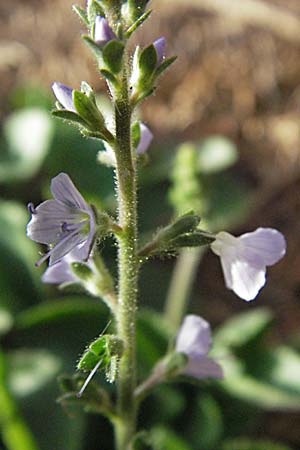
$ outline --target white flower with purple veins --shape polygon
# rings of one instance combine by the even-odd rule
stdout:
[[[186,367],[183,369],[183,373],[187,375],[192,376],[199,379],[212,377],[213,378],[223,378],[223,371],[220,365],[207,355],[211,346],[211,332],[209,323],[199,316],[193,315],[187,315],[184,319],[177,335],[175,348],[177,352],[184,353],[188,359]]]
[[[216,235],[216,239],[211,245],[212,251],[220,257],[223,272],[227,288],[231,289],[241,298],[247,301],[253,300],[264,285],[266,281],[266,267],[275,264],[285,255],[286,249],[286,242],[284,236],[277,230],[270,228],[259,228],[252,232],[235,237],[226,232],[221,232]]]
[[[73,88],[70,87],[59,82],[54,82],[52,85],[52,89],[55,96],[64,109],[77,113],[76,109],[73,102]]]
[[[72,182],[69,176],[65,173],[61,173],[52,179],[50,189],[54,199],[45,201],[35,208],[31,203],[29,209],[32,215],[31,219],[27,226],[27,235],[36,242],[49,245],[50,249],[35,265],[39,265],[49,257],[49,267],[60,261],[66,255],[78,246],[80,246],[80,262],[88,259],[94,239],[96,223],[94,213],[92,209],[83,198]]]
[[[116,35],[115,34],[109,25],[107,20],[103,17],[99,16],[96,16],[95,22],[94,33],[94,40],[98,45],[103,46],[111,40],[116,39]]]

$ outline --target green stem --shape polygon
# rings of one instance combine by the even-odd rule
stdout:
[[[32,434],[19,414],[17,406],[6,385],[5,360],[3,353],[0,350],[0,423],[2,439],[5,445],[8,450],[39,450]]]
[[[117,450],[127,450],[134,433],[136,424],[136,406],[134,396],[134,392],[136,385],[136,360],[135,335],[137,285],[138,269],[137,246],[137,209],[136,186],[136,173],[135,160],[132,156],[131,147],[131,116],[126,69],[125,65],[122,78],[122,88],[116,93],[115,104],[116,140],[116,157],[117,165],[116,170],[119,213],[119,223],[123,231],[119,239],[119,290],[117,324],[119,337],[124,341],[125,350],[120,362],[118,377],[118,396],[117,405],[119,420],[115,425]]]
[[[167,320],[173,325],[176,330],[179,327],[187,308],[189,299],[199,263],[204,252],[203,248],[198,248],[196,249],[186,249],[182,250],[177,260],[174,270],[166,301],[165,311],[164,313]]]

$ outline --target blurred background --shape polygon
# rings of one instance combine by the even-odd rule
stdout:
[[[136,34],[132,42],[146,45],[163,34],[167,40],[167,55],[178,54],[178,60],[162,78],[154,95],[144,102],[139,114],[156,136],[149,153],[150,164],[141,169],[139,200],[141,233],[144,239],[177,214],[193,208],[214,231],[225,229],[238,235],[261,226],[276,227],[287,236],[288,251],[283,261],[268,270],[268,283],[255,301],[247,304],[225,289],[219,262],[213,254],[183,252],[179,259],[187,272],[185,291],[189,296],[188,310],[209,319],[216,333],[214,354],[224,361],[227,376],[224,382],[187,386],[180,383],[159,388],[145,403],[141,415],[141,427],[153,428],[157,450],[285,450],[300,449],[300,194],[300,2],[294,0],[151,0],[152,16]],[[41,249],[25,237],[25,227],[29,217],[25,206],[30,200],[36,204],[49,195],[49,180],[61,171],[67,171],[86,199],[115,212],[112,170],[95,163],[101,144],[83,138],[78,131],[50,116],[54,102],[50,85],[55,80],[78,88],[81,80],[87,80],[99,94],[99,106],[104,108],[108,101],[105,83],[98,77],[95,62],[79,36],[85,29],[71,9],[72,0],[13,0],[0,3],[0,116],[1,126],[0,149],[0,405],[1,450],[81,450],[112,449],[110,425],[94,414],[83,416],[81,406],[55,403],[60,394],[57,375],[74,373],[77,359],[87,345],[105,326],[109,313],[99,302],[85,295],[40,284],[41,269],[33,267]],[[165,297],[170,297],[169,285],[174,286],[175,257],[148,262],[141,272],[139,343],[141,375],[145,375],[166,348],[168,338],[162,323]],[[112,242],[106,241],[100,248],[114,273],[115,251]],[[28,442],[21,444],[23,433],[27,434]],[[157,315],[148,312],[149,306],[157,311]]]

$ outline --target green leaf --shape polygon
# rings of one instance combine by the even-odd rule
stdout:
[[[146,373],[145,374],[149,372],[157,361],[165,355],[168,345],[168,341],[173,334],[169,323],[164,320],[161,315],[149,310],[144,310],[139,312],[137,323],[137,347],[138,357],[141,363],[139,368]]]
[[[237,348],[241,347],[260,336],[268,330],[273,320],[271,311],[266,308],[256,308],[258,309],[241,313],[226,321],[214,334],[214,347],[230,347]]]
[[[263,439],[257,440],[253,440],[255,439],[240,437],[242,438],[227,439],[222,445],[221,450],[293,450],[285,444],[282,444],[268,440]]]
[[[92,39],[87,35],[82,35],[82,38],[83,40],[90,49],[92,50],[96,57],[102,60],[102,49],[97,45],[93,39]]]
[[[72,5],[72,8],[73,10],[86,25],[89,26],[89,21],[88,16],[85,10],[77,5]]]
[[[229,394],[235,398],[267,410],[285,410],[298,411],[300,407],[300,394],[291,391],[272,384],[267,380],[248,373],[245,366],[232,355],[228,355],[222,359],[222,365],[224,372],[224,379],[217,384]]]
[[[1,305],[9,310],[24,306],[25,299],[34,302],[38,301],[38,294],[40,287],[40,281],[39,279],[41,271],[34,266],[36,260],[38,255],[36,244],[29,239],[26,235],[26,224],[29,219],[29,215],[24,206],[12,201],[4,201],[0,203],[0,263],[1,267],[0,276]],[[18,277],[14,276],[18,272]]]
[[[3,132],[6,139],[5,150],[2,154],[0,162],[0,182],[14,182],[27,179],[33,176],[40,168],[49,150],[52,141],[53,133],[53,124],[49,114],[43,110],[38,108],[29,108],[11,114],[5,122]]]
[[[7,354],[7,362],[8,384],[13,394],[19,397],[25,397],[39,390],[44,386],[52,379],[56,376],[61,367],[61,361],[54,355],[45,350],[27,349],[22,349]]]
[[[220,407],[214,398],[208,394],[202,394],[197,401],[197,408],[194,419],[191,425],[191,430],[193,434],[194,438],[195,447],[207,450],[212,450],[216,449],[223,433],[223,422],[222,413]],[[202,433],[198,433],[200,429]]]
[[[88,127],[89,126],[87,122],[77,114],[71,111],[63,110],[53,110],[52,113],[52,115],[59,118],[76,124],[84,127]]]
[[[13,324],[13,317],[9,312],[8,310],[7,310],[2,307],[0,307],[0,337],[4,335],[12,328]]]
[[[104,78],[114,86],[114,87],[118,87],[119,85],[119,83],[117,79],[112,73],[105,69],[100,69],[100,72]]]
[[[153,450],[193,450],[186,441],[185,441],[174,432],[170,429],[161,426],[157,426],[151,430],[151,438],[152,442]]]
[[[77,90],[73,90],[73,102],[76,109],[79,115],[89,124],[89,128],[98,131],[102,129],[104,125],[104,119],[101,113],[92,99],[83,92]]]
[[[66,297],[57,299],[53,299],[30,308],[20,313],[16,318],[15,326],[19,329],[26,329],[53,322],[57,322],[75,317],[81,318],[100,315],[98,317],[105,316],[105,306],[97,300],[91,299],[90,297],[82,298],[74,296],[75,297]]]
[[[152,12],[150,9],[143,14],[127,29],[126,33],[125,33],[127,38],[129,38],[134,31],[149,17]]]
[[[197,156],[197,164],[198,170],[202,173],[212,173],[221,171],[225,170],[235,164],[238,158],[238,154],[237,149],[233,142],[223,136],[212,136],[204,140],[198,149]]]
[[[140,56],[139,56],[140,82],[142,88],[144,82],[148,87],[149,81],[151,79],[156,67],[157,61],[157,53],[155,48],[153,44],[152,44],[142,50]]]
[[[102,49],[102,54],[103,60],[110,72],[114,74],[118,74],[120,71],[122,67],[122,61],[124,50],[124,45],[121,41],[117,40],[113,39],[115,40],[110,40]]]
[[[161,75],[171,64],[173,64],[177,58],[177,56],[172,56],[172,57],[164,59],[162,63],[158,66],[155,72],[155,77],[157,77]]]

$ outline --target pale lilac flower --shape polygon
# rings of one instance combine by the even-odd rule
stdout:
[[[266,267],[274,264],[280,260],[285,254],[286,250],[286,242],[284,236],[277,230],[270,228],[259,228],[252,232],[235,237],[226,232],[221,232],[216,235],[216,239],[211,245],[212,251],[220,257],[225,281],[227,288],[231,289],[241,298],[247,301],[253,300],[264,285],[266,281]]]
[[[200,379],[209,377],[218,378],[223,378],[223,372],[220,365],[207,355],[211,346],[211,332],[209,323],[199,316],[193,315],[187,315],[184,319],[177,335],[175,348],[177,352],[184,353],[188,359],[186,367],[183,369],[183,373]]]
[[[53,265],[59,261],[76,247],[82,244],[81,251],[81,260],[87,260],[90,253],[95,233],[95,217],[92,208],[88,205],[74,185],[68,175],[64,173],[61,173],[51,180],[51,192],[54,199],[45,201],[35,208],[32,204],[28,205],[32,215],[31,219],[27,226],[27,235],[33,240],[37,242],[49,245],[51,249],[35,264],[39,265],[49,257],[49,266]]]
[[[103,46],[111,40],[116,38],[116,36],[105,18],[100,16],[96,16],[95,22],[94,35],[94,39],[97,44],[101,46]]]
[[[166,41],[164,37],[160,37],[153,42],[153,44],[156,50],[157,56],[157,65],[159,65],[162,61],[163,60],[165,55],[165,51]]]
[[[48,267],[44,273],[41,278],[44,283],[55,284],[60,284],[74,282],[79,282],[80,280],[74,273],[71,268],[71,263],[78,261],[82,261],[84,255],[83,252],[82,247],[85,244],[81,244],[80,246],[75,247],[72,251],[67,254],[59,261],[53,265]]]
[[[74,105],[72,96],[73,90],[74,89],[59,82],[54,82],[52,85],[52,89],[54,93],[55,96],[64,109],[77,113],[77,112]]]
[[[140,139],[137,146],[136,151],[137,154],[139,154],[143,153],[147,150],[151,143],[153,138],[153,134],[152,133],[146,125],[141,122],[140,123]]]

